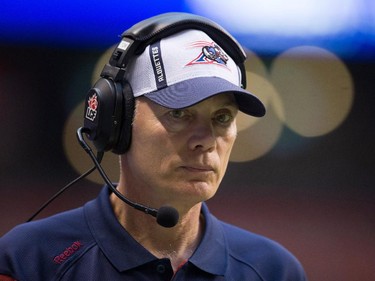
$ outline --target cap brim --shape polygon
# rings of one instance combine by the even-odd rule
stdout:
[[[256,96],[240,87],[233,84],[224,79],[216,77],[200,77],[198,78],[194,78],[182,81],[162,89],[150,93],[144,94],[144,96],[164,107],[175,109],[183,108],[191,106],[215,95],[229,92],[233,93],[238,104],[239,110],[246,114],[257,117],[261,117],[265,115],[266,111],[263,104]]]

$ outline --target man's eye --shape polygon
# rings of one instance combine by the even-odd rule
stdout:
[[[217,115],[215,119],[216,119],[216,121],[220,123],[225,124],[231,121],[232,119],[233,121],[233,118],[231,114],[221,114]]]
[[[183,110],[175,109],[177,110],[173,110],[169,112],[170,116],[177,119],[183,118],[186,114]]]

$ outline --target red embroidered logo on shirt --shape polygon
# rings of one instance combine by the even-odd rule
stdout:
[[[75,241],[72,245],[68,247],[60,254],[54,257],[53,261],[58,264],[62,264],[65,260],[71,256],[80,249],[83,245],[80,241]]]

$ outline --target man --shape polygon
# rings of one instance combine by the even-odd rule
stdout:
[[[242,280],[305,280],[303,269],[297,260],[285,249],[273,241],[220,221],[211,214],[204,202],[214,196],[225,173],[233,145],[237,135],[236,116],[239,110],[250,115],[259,117],[265,114],[264,106],[257,97],[243,89],[244,73],[241,68],[221,45],[220,36],[215,42],[208,34],[216,36],[208,30],[203,31],[189,24],[180,29],[164,34],[164,21],[162,27],[154,29],[163,35],[149,43],[143,51],[133,57],[120,79],[130,85],[135,107],[131,120],[131,142],[123,149],[114,149],[120,156],[120,178],[115,191],[104,187],[99,197],[80,208],[17,227],[0,239],[0,280]],[[100,108],[104,102],[102,95],[105,89],[98,90],[95,86],[88,96],[88,104],[85,112],[86,124],[94,126],[89,130],[90,138],[95,139],[101,132],[96,127],[103,113]],[[128,205],[121,196],[154,207],[168,206],[162,222],[158,224],[153,218]],[[104,75],[98,84],[112,85],[109,89],[116,89],[119,75]],[[110,60],[119,59],[128,48],[129,44],[124,38]],[[121,71],[125,64],[112,62],[103,73]],[[145,30],[159,24],[147,22]],[[130,33],[140,34],[137,28],[132,28]],[[178,17],[192,18],[179,13]],[[146,207],[142,211],[156,210]],[[100,151],[103,145],[96,143]],[[170,20],[163,16],[162,21]],[[175,22],[168,26],[174,28]]]

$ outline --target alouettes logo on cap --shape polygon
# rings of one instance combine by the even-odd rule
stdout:
[[[85,116],[87,120],[94,121],[97,115],[97,111],[99,103],[98,102],[97,94],[95,92],[93,95],[88,98],[87,103],[87,107]]]
[[[188,66],[198,64],[215,64],[226,67],[227,62],[229,58],[228,57],[226,53],[214,42],[197,41],[190,45],[190,47],[195,47],[193,48],[200,47],[201,49],[201,53],[193,60],[187,64],[185,65]]]

